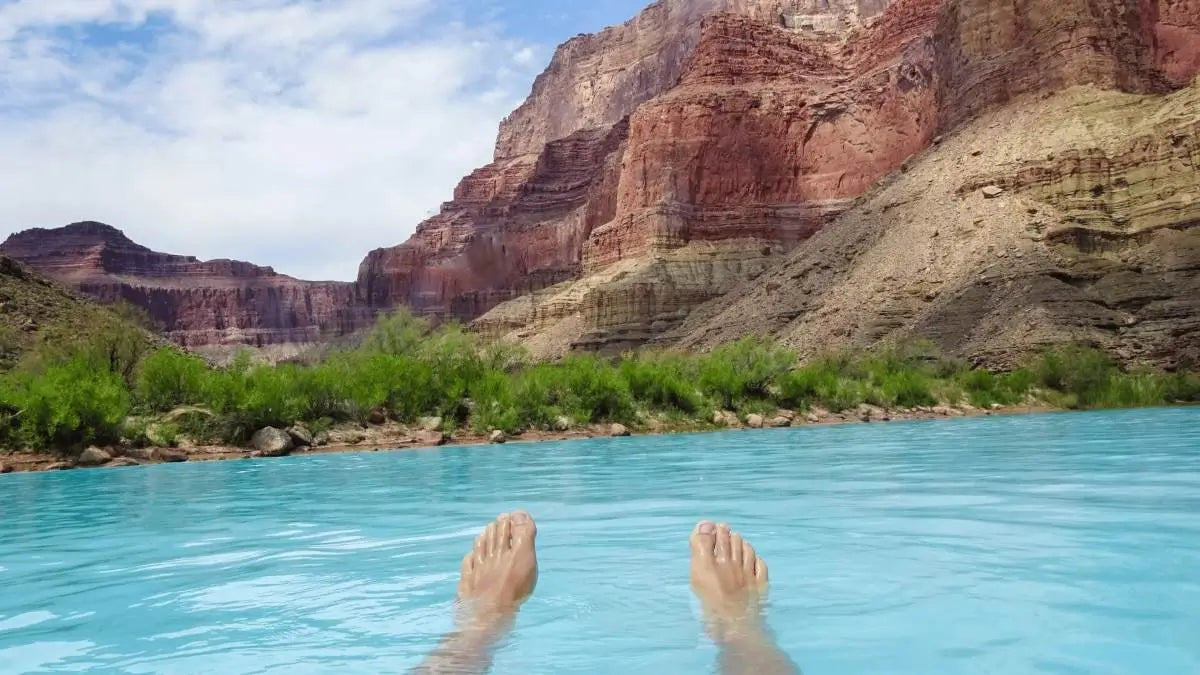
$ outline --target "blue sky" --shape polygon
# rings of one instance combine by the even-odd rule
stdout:
[[[490,160],[497,125],[525,96],[557,44],[578,33],[594,31],[634,16],[649,0],[610,0],[594,3],[565,0],[0,0],[0,157],[0,238],[29,227],[53,227],[79,220],[101,220],[122,228],[134,239],[155,249],[207,258],[243,258],[306,279],[351,279],[367,250],[400,242],[447,198],[461,176]]]

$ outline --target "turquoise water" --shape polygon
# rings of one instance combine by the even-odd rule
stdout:
[[[494,673],[704,673],[712,670],[716,650],[702,634],[687,583],[687,533],[699,517],[727,518],[755,544],[772,569],[770,620],[782,646],[809,675],[855,673],[1200,673],[1200,408],[1002,418],[312,457],[0,477],[0,672],[261,673],[399,672],[416,664],[449,628],[458,561],[480,526],[503,510],[524,506],[540,520],[541,583],[497,657]]]

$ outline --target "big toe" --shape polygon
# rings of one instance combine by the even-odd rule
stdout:
[[[530,550],[534,547],[537,531],[536,523],[531,515],[524,511],[517,511],[510,514],[508,518],[511,535],[511,546],[517,550]]]
[[[693,558],[700,560],[712,560],[714,556],[716,531],[716,525],[709,521],[701,521],[694,529],[691,535],[690,540]]]

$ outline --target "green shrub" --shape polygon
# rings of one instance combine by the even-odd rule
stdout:
[[[88,358],[78,356],[63,363],[53,364],[36,373],[25,372],[8,376],[4,385],[0,387],[0,408],[10,411],[7,435],[9,444],[38,449],[78,450],[87,445],[111,443],[119,440],[122,423],[130,411],[130,396],[121,375],[96,367]]]
[[[1164,395],[1165,401],[1169,403],[1200,403],[1200,376],[1193,374],[1178,373],[1166,377]]]
[[[1010,406],[1024,402],[1033,385],[1034,377],[1030,371],[1024,369],[1008,373],[993,373],[982,369],[966,372],[959,376],[958,382],[966,392],[970,403],[976,407],[988,408],[993,405]]]
[[[911,408],[937,405],[938,399],[932,394],[932,383],[928,377],[918,371],[901,371],[887,373],[880,376],[876,390],[877,394],[876,404],[886,407],[904,407]]]
[[[164,422],[147,427],[147,437],[152,444],[158,447],[177,447],[179,442],[180,432],[180,426],[172,422]]]
[[[691,363],[681,355],[653,354],[635,355],[627,356],[619,365],[619,372],[626,382],[635,400],[652,408],[694,413],[704,406],[703,397],[695,386],[696,375]]]
[[[794,353],[766,340],[754,338],[746,338],[737,342],[722,346],[705,356],[699,357],[699,381],[702,391],[713,398],[722,407],[736,410],[743,400],[769,398],[771,384],[795,365],[796,357]]]
[[[1111,379],[1119,372],[1108,355],[1098,350],[1080,346],[1070,346],[1051,350],[1035,361],[1031,368],[1036,380],[1042,387],[1073,396],[1079,406],[1085,407],[1101,402],[1108,394]]]
[[[165,412],[184,405],[193,405],[203,402],[205,381],[209,371],[207,364],[201,359],[182,353],[174,349],[159,349],[145,358],[137,370],[137,383],[136,392],[138,401],[153,411]]]

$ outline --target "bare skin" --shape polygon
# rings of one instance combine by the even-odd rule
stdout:
[[[495,645],[509,632],[518,609],[533,591],[539,575],[535,548],[536,526],[530,514],[519,511],[501,515],[478,536],[472,551],[463,558],[458,589],[459,610],[458,627],[415,673],[424,674],[480,675],[490,668]],[[693,589],[703,604],[709,631],[720,648],[719,669],[722,675],[797,675],[799,671],[775,644],[763,621],[761,611],[768,580],[768,567],[751,545],[726,526],[705,521],[698,524],[691,537],[691,577]]]
[[[704,609],[709,633],[720,649],[718,661],[719,671],[724,675],[795,675],[800,671],[778,647],[766,626],[761,612],[769,578],[768,567],[749,542],[725,525],[702,520],[691,535],[691,578],[692,586]]]
[[[477,537],[473,549],[462,561],[458,592],[459,612],[457,629],[428,660],[414,671],[420,674],[484,674],[490,667],[495,646],[510,630],[517,611],[533,591],[537,581],[538,571],[535,547],[536,525],[528,513],[518,511],[508,514],[502,514]]]

